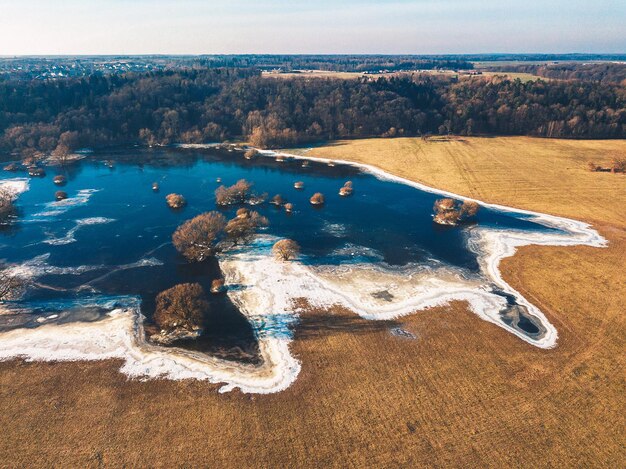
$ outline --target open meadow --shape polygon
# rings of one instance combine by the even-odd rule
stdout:
[[[0,363],[0,398],[1,412],[0,466],[76,466],[87,467],[156,466],[275,467],[279,460],[282,467],[414,467],[418,466],[543,467],[623,467],[626,457],[624,446],[626,322],[624,312],[626,293],[626,175],[587,171],[588,161],[606,164],[612,156],[626,154],[626,140],[595,141],[495,138],[448,137],[423,140],[415,138],[342,141],[302,151],[311,156],[369,163],[390,173],[483,201],[589,221],[609,242],[608,248],[527,246],[503,262],[500,269],[507,282],[541,309],[560,333],[556,349],[538,349],[472,314],[463,302],[419,312],[393,321],[367,321],[344,309],[305,310],[290,348],[303,365],[297,381],[285,391],[269,395],[219,394],[216,386],[197,381],[131,380],[119,372],[120,361],[61,363],[28,363],[17,360]],[[418,337],[413,341],[389,334],[390,327],[401,327]]]

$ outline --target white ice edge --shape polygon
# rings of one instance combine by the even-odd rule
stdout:
[[[0,334],[0,360],[20,357],[30,360],[57,361],[96,360],[116,358],[125,360],[120,370],[130,377],[141,378],[196,379],[225,384],[220,388],[221,393],[237,388],[246,393],[273,393],[286,389],[294,382],[300,372],[301,364],[290,352],[289,347],[292,337],[290,327],[298,318],[290,300],[303,296],[314,306],[344,305],[366,319],[391,319],[457,300],[467,301],[472,311],[480,317],[503,328],[529,343],[540,348],[554,348],[558,333],[542,312],[504,281],[499,270],[500,260],[514,254],[519,246],[534,244],[567,246],[571,245],[606,246],[607,241],[589,225],[583,222],[484,202],[433,188],[386,172],[370,165],[342,160],[335,160],[260,150],[261,154],[269,156],[281,155],[292,158],[343,164],[356,167],[381,179],[405,184],[421,190],[462,200],[474,200],[485,207],[532,216],[532,221],[563,230],[568,234],[533,233],[475,228],[469,241],[483,254],[480,262],[483,270],[503,291],[515,295],[518,302],[542,323],[547,332],[540,340],[534,340],[504,323],[498,316],[504,300],[479,286],[431,278],[427,279],[428,289],[417,294],[412,289],[399,301],[389,305],[358,300],[360,292],[335,283],[299,262],[282,263],[273,259],[269,251],[274,239],[265,235],[256,242],[252,255],[249,251],[240,251],[229,254],[219,261],[228,284],[241,286],[228,291],[229,296],[250,322],[258,337],[262,365],[245,365],[177,349],[165,349],[147,343],[143,331],[143,320],[138,307],[113,310],[104,320],[88,323],[48,324],[32,329],[18,329]]]
[[[26,192],[29,188],[29,180],[26,178],[12,178],[10,179],[6,179],[0,180],[0,189],[8,191],[16,199],[21,193]]]

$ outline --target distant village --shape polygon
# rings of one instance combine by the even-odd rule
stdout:
[[[159,71],[174,68],[180,68],[181,64],[179,60],[174,60],[164,57],[135,57],[129,58],[117,57],[6,57],[0,59],[0,78],[11,79],[31,80],[36,79],[45,80],[72,77],[83,77],[98,73],[108,75],[121,74],[131,72],[140,72]]]

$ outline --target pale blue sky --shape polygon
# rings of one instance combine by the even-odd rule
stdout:
[[[0,0],[0,55],[32,54],[262,53],[417,53],[544,52],[626,52],[626,0],[515,0],[442,0],[436,1],[414,0],[375,1],[369,0],[265,0],[202,1],[198,0]]]

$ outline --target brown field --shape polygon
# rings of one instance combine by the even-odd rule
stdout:
[[[347,79],[355,79],[363,77],[368,77],[372,78],[385,77],[389,78],[392,77],[409,76],[417,74],[442,75],[445,76],[457,76],[457,72],[446,70],[435,70],[409,71],[382,73],[371,73],[367,74],[360,72],[345,72],[335,71],[313,70],[301,70],[294,72],[263,72],[261,76],[268,78],[324,78]]]
[[[303,79],[316,78],[355,79],[365,77],[375,78],[384,77],[389,78],[416,75],[428,75],[448,77],[460,77],[460,79],[474,79],[484,77],[491,78],[497,76],[508,78],[512,80],[519,79],[523,82],[534,81],[541,79],[547,81],[552,79],[537,76],[529,73],[507,72],[496,72],[480,70],[482,74],[474,76],[456,72],[451,70],[428,70],[400,72],[378,73],[365,74],[360,72],[346,72],[315,70],[301,70],[296,72],[263,72],[262,76],[266,78],[299,78]]]
[[[390,336],[388,323],[363,321],[346,310],[311,311],[304,316],[292,348],[304,364],[296,384],[284,392],[268,396],[218,395],[213,387],[200,382],[128,381],[116,371],[120,362],[47,364],[16,361],[0,364],[0,426],[0,466],[90,466],[343,467],[625,467],[625,350],[626,176],[585,172],[586,160],[608,160],[610,152],[626,152],[626,141],[588,142],[501,138],[483,138],[423,141],[416,139],[377,140],[342,142],[313,150],[312,154],[374,163],[390,172],[479,199],[591,221],[610,241],[609,248],[528,246],[502,264],[504,277],[544,311],[560,333],[559,345],[553,350],[539,350],[471,314],[462,302],[422,312],[397,321],[419,337],[413,341]]]

